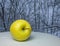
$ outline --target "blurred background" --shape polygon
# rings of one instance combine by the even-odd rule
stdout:
[[[0,0],[0,32],[4,32],[9,31],[10,24],[14,21],[18,19],[25,19],[26,20],[31,24],[33,31],[40,32],[42,32],[52,34],[56,36],[60,37],[60,0]]]

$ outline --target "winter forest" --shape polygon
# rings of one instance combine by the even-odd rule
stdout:
[[[60,0],[0,0],[0,32],[7,31],[9,31],[10,24],[14,21],[18,19],[25,19],[26,20],[31,24],[33,31],[43,32],[52,34],[60,37]]]

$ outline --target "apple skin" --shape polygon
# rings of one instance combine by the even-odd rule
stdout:
[[[28,39],[30,37],[32,29],[30,23],[28,21],[21,19],[15,21],[11,24],[10,28],[10,32],[12,36],[12,38],[18,41],[24,41]]]

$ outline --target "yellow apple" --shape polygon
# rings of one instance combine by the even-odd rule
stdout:
[[[11,24],[10,28],[10,32],[12,36],[12,38],[18,41],[22,41],[27,40],[30,36],[32,29],[30,23],[28,21],[21,19],[15,21]]]

